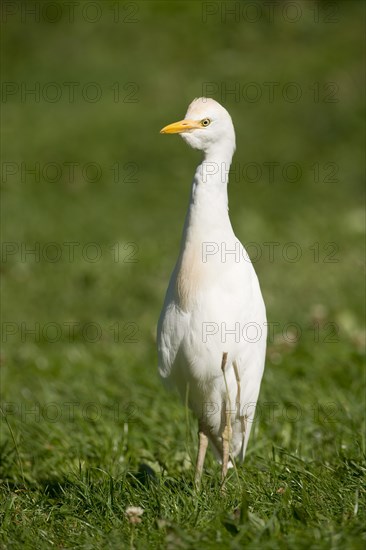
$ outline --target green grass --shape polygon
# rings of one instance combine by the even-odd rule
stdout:
[[[257,22],[213,16],[204,24],[200,2],[150,2],[132,3],[137,23],[113,22],[112,3],[104,2],[99,23],[84,22],[77,9],[74,23],[68,23],[66,11],[57,23],[9,16],[2,33],[2,82],[57,84],[64,93],[58,102],[23,100],[19,91],[2,101],[3,169],[18,171],[2,179],[3,243],[2,283],[1,434],[1,532],[3,548],[262,548],[358,549],[365,546],[364,321],[361,248],[363,244],[363,119],[364,115],[362,37],[365,6],[360,2],[335,2],[338,22],[325,23],[330,3],[320,3],[320,23],[314,23],[313,3],[297,2],[304,14],[295,24],[285,21],[276,7],[274,22],[264,16]],[[171,270],[177,254],[191,180],[199,155],[177,138],[157,134],[161,126],[183,117],[186,107],[208,82],[215,83],[214,97],[229,109],[237,131],[237,149],[229,191],[231,217],[237,236],[249,246],[261,284],[272,328],[258,410],[244,465],[230,472],[224,497],[220,493],[218,464],[208,455],[201,492],[193,491],[193,463],[197,444],[195,420],[174,395],[166,393],[157,376],[155,342],[156,323]],[[221,85],[245,87],[251,81],[265,93],[265,82],[279,82],[273,103],[264,98],[255,102],[220,93]],[[101,100],[90,104],[78,93],[70,104],[63,82],[97,83],[102,91]],[[21,170],[53,162],[63,170],[57,182],[43,174],[38,180]],[[303,90],[299,102],[284,101],[281,90],[292,81]],[[143,507],[142,523],[130,524],[124,515],[127,506]],[[286,181],[281,172],[289,162],[302,168],[297,182]],[[285,259],[289,244],[295,242],[302,255],[295,263]],[[85,166],[92,161],[100,166],[100,178],[85,177]],[[258,182],[248,180],[248,162],[263,170]],[[329,82],[337,84],[337,102],[326,102]],[[268,162],[279,163],[273,183],[268,179]],[[68,176],[64,163],[77,162],[73,178]],[[114,102],[115,82],[119,82],[121,99]],[[75,258],[69,258],[70,242],[75,242]],[[39,242],[37,256],[25,252]],[[55,250],[62,252],[59,261],[50,261]],[[116,162],[121,166],[118,181],[114,181]],[[320,101],[313,94],[319,81]],[[137,101],[125,101],[130,92]],[[102,256],[91,262],[95,250]]]

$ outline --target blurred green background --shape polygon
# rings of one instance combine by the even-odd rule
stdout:
[[[187,456],[193,453],[195,428],[192,418],[187,432],[184,407],[159,385],[155,347],[156,325],[170,273],[176,258],[194,170],[201,157],[177,137],[159,136],[160,127],[183,117],[192,98],[208,94],[223,104],[231,112],[238,140],[229,190],[230,212],[234,230],[253,258],[266,304],[269,323],[274,323],[261,395],[261,403],[294,404],[303,412],[296,424],[283,414],[273,419],[260,414],[249,446],[248,467],[255,469],[258,460],[273,460],[275,448],[284,448],[305,460],[336,461],[340,450],[354,459],[364,443],[359,431],[363,408],[362,378],[363,322],[362,246],[364,237],[364,133],[363,2],[297,2],[79,2],[70,6],[62,2],[3,2],[2,9],[2,377],[4,464],[2,480],[27,483],[37,493],[51,479],[69,478],[83,463],[108,470],[115,478],[146,463],[160,471],[161,463],[172,476],[185,469]],[[23,542],[35,535],[24,515]],[[20,535],[10,522],[4,531],[11,541]],[[77,526],[88,540],[88,528]],[[211,460],[212,478],[218,474]]]

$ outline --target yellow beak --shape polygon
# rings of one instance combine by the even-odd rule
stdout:
[[[160,130],[160,133],[164,134],[168,134],[181,133],[190,130],[194,129],[201,128],[201,126],[200,122],[192,120],[185,119],[180,121],[179,121],[166,126]]]

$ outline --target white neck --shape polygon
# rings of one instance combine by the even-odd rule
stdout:
[[[194,302],[197,290],[202,282],[202,267],[209,264],[203,263],[203,251],[206,243],[213,243],[230,242],[235,238],[231,225],[228,212],[228,197],[227,192],[228,174],[231,162],[232,154],[222,149],[221,152],[206,154],[201,164],[197,167],[192,186],[190,202],[186,216],[181,244],[181,248],[175,271],[176,275],[175,285],[177,300],[183,310],[188,311]],[[219,257],[215,256],[216,264]],[[219,262],[219,267],[225,265]],[[211,270],[211,274],[216,272]]]
[[[224,226],[232,231],[228,213],[228,199],[227,188],[229,173],[233,152],[232,148],[227,148],[221,147],[220,150],[211,150],[205,153],[203,160],[196,170],[192,185],[190,202],[185,221],[183,239],[189,237],[189,233],[193,232],[198,233],[203,232],[206,238],[219,227],[222,233]]]

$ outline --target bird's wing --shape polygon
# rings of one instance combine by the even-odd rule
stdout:
[[[173,298],[169,288],[159,320],[157,335],[158,359],[158,368],[160,376],[164,379],[168,378],[170,374],[178,353],[182,341],[186,332],[186,329],[189,323],[189,314],[182,311],[177,305]]]

